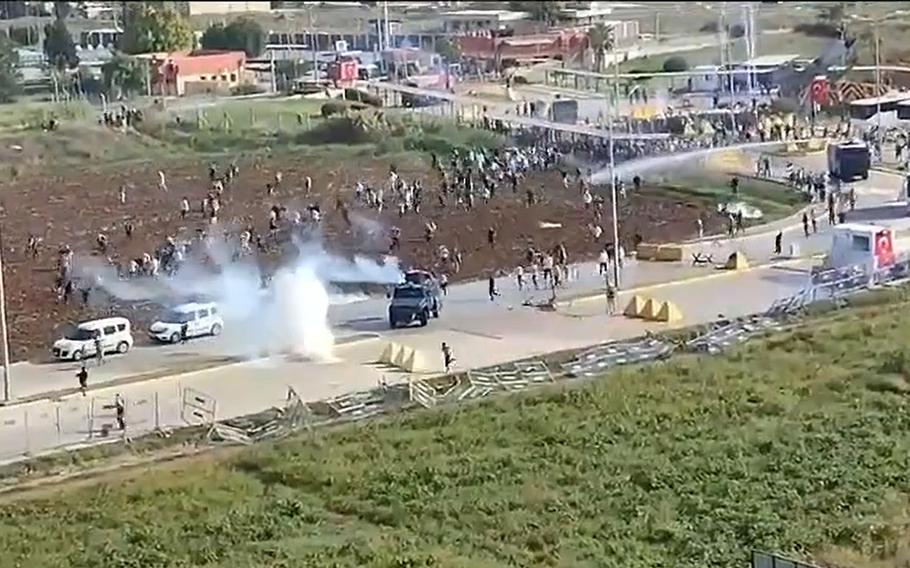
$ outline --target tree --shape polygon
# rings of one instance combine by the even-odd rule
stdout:
[[[223,50],[242,50],[250,57],[257,57],[263,52],[265,41],[265,32],[259,23],[249,18],[241,18],[231,22],[226,26],[219,24],[214,24],[207,28],[201,39],[201,45],[204,49]]]
[[[145,91],[146,86],[147,72],[144,62],[126,56],[122,54],[117,54],[110,60],[102,65],[102,70],[105,88],[112,97],[118,98]]]
[[[615,44],[613,28],[599,22],[588,30],[587,38],[589,47],[592,49],[594,57],[594,70],[601,73],[605,67],[606,53],[613,50]]]
[[[195,43],[195,37],[192,29],[188,22],[175,11],[165,7],[158,3],[142,2],[127,2],[124,9],[124,33],[121,40],[121,48],[126,53],[131,54],[180,51],[192,49]]]
[[[510,1],[509,6],[510,10],[526,12],[530,13],[533,19],[539,21],[552,25],[558,21],[560,14],[566,7],[567,2],[561,1]]]
[[[60,20],[64,20],[71,14],[72,9],[71,3],[66,1],[55,1],[53,8],[54,17]]]
[[[682,72],[688,70],[688,62],[683,56],[670,56],[664,62],[662,68],[664,72]]]
[[[21,76],[18,70],[18,53],[12,41],[0,34],[0,102],[6,103],[14,101],[16,97],[21,91],[21,86],[20,82]]]
[[[62,19],[56,19],[53,23],[45,27],[45,31],[44,52],[50,64],[60,71],[69,68],[75,68],[78,64],[78,58],[76,52],[75,45],[65,23]]]
[[[461,58],[461,53],[460,46],[457,41],[450,38],[444,38],[436,42],[436,52],[443,57],[447,63],[451,63],[458,62]]]

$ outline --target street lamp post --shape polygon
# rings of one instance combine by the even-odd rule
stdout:
[[[612,50],[614,75],[613,86],[613,99],[610,109],[608,129],[609,141],[609,160],[611,180],[612,222],[613,244],[614,248],[613,261],[613,273],[615,288],[620,288],[620,250],[618,226],[617,181],[615,168],[614,123],[618,115],[619,89],[618,84],[618,62],[616,56],[615,44]]]
[[[11,399],[11,381],[8,333],[5,304],[5,296],[2,257],[2,238],[0,238],[0,341],[2,341],[2,345],[0,345],[0,356],[2,356],[3,380],[3,402],[8,403]]]

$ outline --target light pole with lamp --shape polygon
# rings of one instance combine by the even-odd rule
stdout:
[[[613,100],[610,108],[608,129],[609,143],[609,160],[611,179],[612,225],[614,253],[613,258],[613,275],[615,288],[620,289],[620,250],[618,224],[617,185],[617,177],[615,171],[614,123],[618,116],[619,91],[618,84],[619,79],[615,40],[615,35],[612,49],[613,79]]]

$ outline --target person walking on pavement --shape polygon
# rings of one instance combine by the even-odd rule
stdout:
[[[448,278],[446,274],[442,274],[440,277],[440,288],[443,294],[443,296],[447,296],[448,284]]]
[[[188,339],[188,324],[189,323],[185,322],[181,324],[180,336],[180,340],[181,344],[185,344]]]
[[[97,366],[100,366],[104,364],[104,351],[102,342],[101,337],[101,332],[97,331],[94,338],[94,343]]]
[[[782,244],[783,232],[779,230],[775,237],[774,254],[778,255],[782,255]]]
[[[812,231],[813,235],[817,233],[817,221],[816,216],[814,210],[814,208],[810,208],[810,219]]]
[[[125,416],[125,404],[123,399],[118,392],[115,396],[115,400],[114,402],[118,427],[121,431],[125,431],[126,427]]]
[[[809,232],[809,217],[807,212],[804,212],[802,216],[802,223],[805,237],[808,238],[810,233]]]
[[[456,361],[453,352],[451,348],[447,343],[443,342],[441,348],[444,362],[445,372],[448,373],[450,372]]]
[[[83,396],[86,396],[87,386],[88,373],[84,360],[81,365],[80,371],[76,374],[77,380],[78,378],[79,389]]]

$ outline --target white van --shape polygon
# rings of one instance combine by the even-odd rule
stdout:
[[[187,327],[187,337],[197,337],[207,335],[217,336],[221,333],[224,323],[216,304],[212,303],[193,303],[181,304],[166,312],[149,327],[149,336],[157,341],[175,343],[181,341],[181,330],[185,323]]]
[[[96,355],[95,337],[100,337],[102,349],[106,353],[117,353],[124,354],[132,348],[134,342],[131,332],[131,325],[128,319],[121,317],[107,318],[82,322],[67,329],[62,338],[54,342],[52,351],[55,358],[63,360],[78,360]]]

